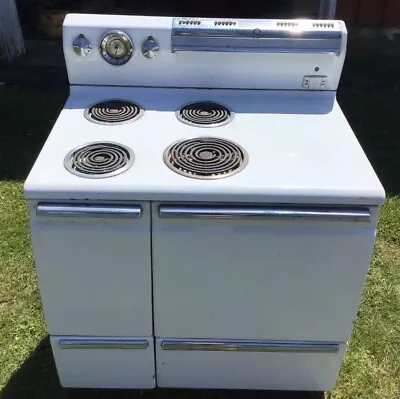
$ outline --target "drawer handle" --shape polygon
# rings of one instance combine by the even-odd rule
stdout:
[[[146,349],[148,346],[148,340],[135,340],[131,339],[121,340],[114,339],[110,340],[104,339],[60,339],[59,344],[60,348],[65,349],[139,349]]]
[[[209,207],[177,206],[160,206],[158,215],[162,218],[206,219],[293,219],[312,220],[335,221],[360,222],[369,222],[371,217],[369,209],[364,208],[355,209],[335,208],[328,209],[324,208],[306,208],[284,207]]]
[[[57,204],[39,203],[37,207],[36,213],[38,216],[59,217],[73,217],[96,218],[140,218],[142,213],[141,206],[112,206],[98,205],[66,204]]]
[[[339,344],[332,342],[317,342],[295,341],[246,341],[228,340],[216,341],[212,340],[208,341],[192,340],[177,340],[164,340],[160,343],[163,350],[192,351],[201,351],[244,352],[285,352],[318,353],[322,352],[334,353],[339,351]]]

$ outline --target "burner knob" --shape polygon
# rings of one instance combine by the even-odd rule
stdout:
[[[160,51],[160,48],[156,40],[151,36],[150,36],[143,42],[141,50],[143,55],[143,56],[149,59],[151,59],[158,55]]]
[[[82,34],[80,34],[73,42],[73,49],[76,55],[83,57],[87,56],[90,52],[92,48],[92,46],[89,40]]]

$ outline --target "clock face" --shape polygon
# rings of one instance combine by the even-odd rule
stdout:
[[[103,58],[109,63],[113,65],[122,65],[128,62],[132,55],[133,51],[133,45],[131,40],[125,33],[118,31],[113,31],[108,33],[101,39],[100,46],[100,50]]]

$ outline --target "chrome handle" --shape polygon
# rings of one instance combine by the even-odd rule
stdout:
[[[207,219],[292,219],[313,220],[336,221],[359,222],[370,222],[370,211],[365,208],[356,209],[328,208],[275,207],[225,207],[217,206],[213,207],[193,206],[172,206],[162,205],[159,209],[159,217],[164,218]]]
[[[146,349],[149,345],[147,340],[125,339],[62,339],[58,341],[60,348],[65,349]]]
[[[185,340],[176,339],[172,340],[164,340],[160,343],[163,350],[194,351],[250,352],[304,352],[308,353],[323,352],[333,353],[339,351],[339,344],[334,342],[314,342],[292,341],[249,341],[225,340],[217,341],[211,340],[207,341],[197,340]]]
[[[109,205],[96,205],[88,204],[90,205],[78,204],[57,204],[39,203],[37,207],[36,213],[38,216],[61,217],[73,217],[96,218],[140,218],[142,211],[140,206],[125,206],[117,205],[113,206]]]

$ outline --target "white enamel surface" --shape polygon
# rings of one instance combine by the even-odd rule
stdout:
[[[41,217],[36,215],[34,202],[29,203],[32,244],[43,306],[49,333],[61,335],[152,336],[152,301],[150,247],[150,212],[148,204],[141,204],[143,212],[142,218],[125,220],[109,218],[91,219],[71,217]]]
[[[378,209],[373,209],[372,223],[326,222],[295,220],[215,220],[161,219],[157,216],[158,204],[153,204],[153,257],[154,323],[155,337],[228,338],[283,340],[347,341],[350,337],[353,321],[356,315],[374,244]]]
[[[161,349],[161,340],[156,340],[157,376],[157,385],[161,387],[194,388],[290,390],[324,391],[333,389],[347,345],[342,344],[338,353],[262,353],[220,352],[166,351]]]
[[[78,349],[64,349],[60,348],[59,343],[60,339],[71,338],[70,336],[52,336],[50,340],[61,385],[70,388],[155,388],[154,344],[152,339],[148,339],[148,345],[147,349],[90,349],[86,348]],[[77,337],[80,338],[95,338],[94,337]],[[133,337],[136,339],[147,339],[143,338]],[[103,339],[107,337],[100,337]],[[109,337],[111,339],[116,337]]]
[[[303,75],[322,75],[327,76],[326,90],[337,90],[346,53],[347,33],[343,22],[336,22],[341,25],[343,40],[340,57],[334,54],[277,54],[186,52],[171,53],[171,39],[172,17],[101,15],[69,14],[64,21],[63,34],[64,51],[69,80],[72,85],[114,85],[164,87],[203,87],[273,89],[285,89],[302,90]],[[115,67],[103,60],[98,49],[102,36],[109,31],[115,29],[121,30],[128,34],[134,44],[135,50],[131,59],[127,64]],[[72,46],[73,40],[82,33],[92,42],[92,51],[88,56],[81,58],[74,53]],[[161,53],[155,58],[149,60],[141,55],[141,45],[150,34],[159,44]],[[314,72],[317,66],[319,72]]]
[[[385,195],[383,188],[335,99],[335,94],[330,92],[249,91],[231,90],[158,89],[73,87],[69,98],[25,183],[26,198],[57,199],[151,200],[223,201],[361,204],[369,205],[382,203]],[[245,169],[232,177],[210,181],[187,178],[172,171],[164,165],[163,156],[164,150],[175,141],[200,136],[216,136],[235,141],[245,149],[249,156],[249,162]],[[104,179],[87,179],[73,175],[64,168],[64,158],[69,151],[77,146],[94,141],[114,141],[130,147],[135,152],[135,163],[129,170],[115,177]],[[95,103],[109,98],[121,98],[136,101],[146,110],[142,118],[130,124],[114,126],[103,126],[86,120],[83,115],[86,108]],[[214,128],[195,128],[177,121],[175,110],[187,103],[202,100],[212,100],[227,105],[235,114],[234,120],[225,126]]]
[[[101,388],[153,388],[156,384],[155,360],[158,386],[166,387],[296,390],[330,390],[334,385],[357,310],[374,243],[379,207],[385,196],[383,188],[336,101],[336,93],[345,57],[347,33],[342,21],[343,46],[340,56],[327,54],[171,53],[171,18],[76,14],[67,16],[64,22],[63,43],[71,93],[25,183],[25,194],[29,201],[32,242],[44,311],[60,381],[64,387]],[[234,203],[363,205],[370,208],[371,222],[324,222],[297,220],[200,220],[159,219],[158,206],[172,201],[184,203],[196,201]],[[245,149],[249,157],[248,165],[239,173],[226,179],[208,180],[189,179],[172,171],[163,162],[164,149],[176,141],[200,136],[214,136],[234,141]],[[341,343],[339,353],[254,353],[165,351],[153,344],[153,332],[156,338],[254,339],[335,341]],[[96,141],[111,141],[130,147],[135,155],[134,165],[122,174],[107,179],[88,179],[71,174],[64,168],[64,158],[73,148]],[[62,203],[130,204],[142,206],[141,219],[61,217],[36,216],[36,207],[39,201]],[[233,122],[219,128],[195,128],[178,121],[174,111],[194,101],[213,101],[226,105],[234,112]],[[98,102],[117,98],[139,103],[145,110],[143,117],[135,122],[116,126],[99,125],[83,118],[85,109]],[[114,28],[125,31],[133,41],[135,50],[131,60],[125,66],[113,67],[103,60],[98,49],[100,38]],[[148,349],[60,349],[59,339],[96,339],[148,339]],[[319,75],[327,75],[326,91],[305,91],[302,86],[304,75],[313,75],[317,66]],[[140,51],[141,44],[150,34],[160,43],[160,54],[152,60],[144,58]],[[81,33],[92,42],[93,49],[87,57],[79,57],[73,52],[72,42]]]

